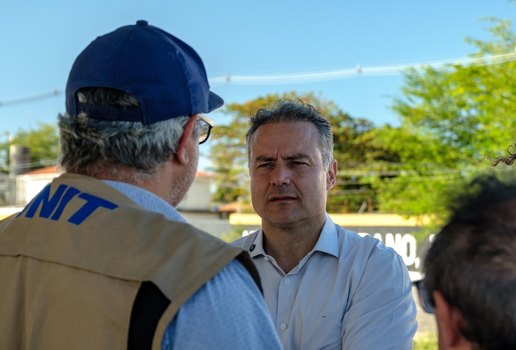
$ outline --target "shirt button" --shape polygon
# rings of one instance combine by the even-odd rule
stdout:
[[[280,328],[282,330],[288,329],[287,328],[287,324],[285,323],[281,323]]]
[[[265,261],[269,261],[269,259],[266,255],[264,258]]]

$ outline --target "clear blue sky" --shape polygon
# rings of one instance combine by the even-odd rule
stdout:
[[[142,18],[170,32],[192,45],[204,60],[209,77],[279,75],[352,69],[358,65],[365,68],[420,63],[466,57],[476,49],[463,41],[466,36],[488,40],[487,23],[478,20],[483,17],[490,16],[516,21],[516,2],[508,0],[395,0],[389,1],[375,0],[262,0],[258,1],[226,0],[153,0],[23,1],[5,1],[0,4],[0,102],[7,104],[0,107],[0,137],[18,130],[37,128],[38,122],[55,123],[57,114],[64,111],[64,98],[63,94],[30,102],[10,104],[18,99],[63,90],[69,69],[78,53],[97,36]],[[254,84],[214,83],[211,88],[229,102],[243,102],[265,94],[296,90],[300,92],[314,91],[336,102],[341,109],[353,116],[367,118],[379,125],[386,123],[398,124],[397,116],[389,109],[393,97],[399,96],[403,77],[398,74],[352,76],[326,81],[316,79],[299,83]],[[224,122],[220,114],[214,114],[215,119]]]

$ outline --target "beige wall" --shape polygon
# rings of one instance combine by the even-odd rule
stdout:
[[[189,211],[210,211],[212,207],[211,204],[211,190],[212,184],[211,177],[205,176],[196,176],[193,183],[191,187],[183,199],[179,204],[177,208],[180,210]]]

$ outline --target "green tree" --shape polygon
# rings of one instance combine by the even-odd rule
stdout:
[[[8,154],[10,145],[18,145],[28,147],[30,150],[30,154],[31,170],[56,164],[58,160],[59,152],[59,138],[57,130],[57,127],[52,124],[39,123],[37,128],[32,130],[20,130],[8,140],[6,138],[0,145],[0,149],[3,155],[3,167],[5,172],[8,168]]]
[[[429,67],[421,71],[411,70],[407,72],[402,90],[403,97],[394,101],[394,109],[401,118],[401,126],[396,129],[388,126],[370,131],[366,137],[372,138],[374,145],[398,156],[400,162],[387,165],[395,176],[387,177],[375,176],[373,182],[379,193],[380,205],[382,210],[411,215],[434,214],[444,213],[444,194],[459,188],[471,177],[481,172],[490,171],[491,161],[516,140],[516,60],[498,64],[450,65],[437,69]],[[512,52],[516,46],[516,37],[512,30],[510,21],[490,19],[494,24],[489,30],[496,40],[485,42],[468,38],[467,41],[479,48],[476,57]]]

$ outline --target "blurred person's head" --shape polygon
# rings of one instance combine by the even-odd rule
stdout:
[[[452,210],[452,215],[448,222],[436,236],[427,254],[424,264],[425,275],[424,282],[429,303],[433,306],[438,328],[440,349],[516,349],[516,182],[503,182],[493,177],[476,178],[469,184],[468,190],[455,201]]]

